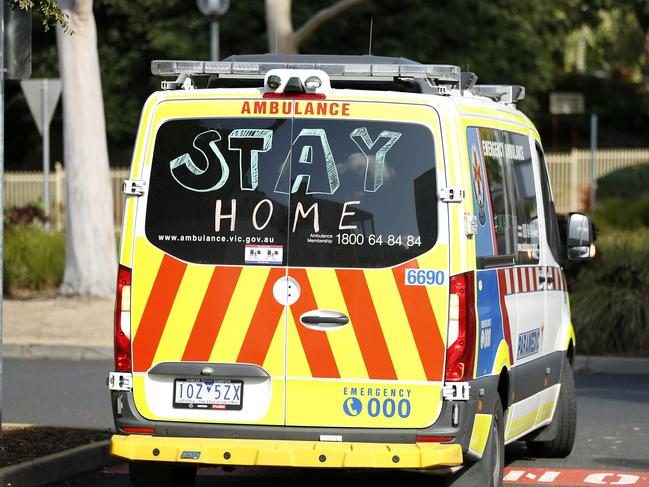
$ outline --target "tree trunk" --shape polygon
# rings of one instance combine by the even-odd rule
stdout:
[[[99,296],[113,296],[117,266],[113,214],[113,204],[110,186],[109,167],[98,55],[96,29],[91,0],[59,0],[59,6],[68,19],[72,35],[66,34],[57,24],[57,39],[60,73],[63,89],[64,160],[66,173],[67,209],[66,262],[61,292],[65,294],[85,294]]]
[[[266,12],[266,19],[268,38],[269,52],[274,53],[297,53],[297,47],[293,41],[294,34],[291,13],[291,0],[266,0],[265,4]]]
[[[340,0],[318,11],[301,26],[297,31],[293,30],[291,11],[291,0],[265,0],[269,53],[297,53],[299,45],[307,38],[323,23],[365,0]]]

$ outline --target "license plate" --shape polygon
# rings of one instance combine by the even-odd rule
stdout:
[[[186,378],[174,380],[174,393],[173,408],[227,410],[242,410],[243,388],[243,381],[220,379],[219,380]]]

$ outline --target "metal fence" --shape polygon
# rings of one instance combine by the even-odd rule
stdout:
[[[592,180],[591,151],[574,149],[567,153],[550,153],[546,155],[557,211],[563,213],[583,210],[585,201],[587,201]],[[43,197],[43,176],[41,172],[6,172],[4,182],[5,207],[21,206],[37,201]],[[617,149],[613,150],[598,150],[596,178],[621,168],[649,163],[649,149]],[[66,201],[65,180],[65,172],[60,163],[56,163],[54,171],[50,175],[51,218],[52,226],[61,231],[65,225],[65,205]],[[118,228],[123,215],[124,199],[121,188],[122,181],[128,177],[130,171],[126,168],[114,168],[110,173],[114,205],[114,219]]]
[[[554,196],[557,212],[564,213],[571,211],[583,211],[587,206],[593,178],[592,169],[592,154],[590,150],[582,150],[574,149],[570,152],[564,153],[552,153],[546,154],[546,158]],[[622,168],[649,163],[649,149],[613,149],[615,150],[597,150],[596,170],[595,179]]]

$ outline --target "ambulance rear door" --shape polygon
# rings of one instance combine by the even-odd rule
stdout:
[[[152,420],[212,423],[284,424],[285,311],[288,214],[288,187],[277,186],[281,166],[290,154],[292,121],[290,104],[284,112],[250,114],[255,103],[262,107],[261,94],[244,97],[188,94],[184,99],[171,99],[157,103],[151,111],[149,127],[142,136],[150,140],[142,157],[140,177],[146,184],[146,194],[138,199],[132,262],[132,350],[135,404],[140,415]]]
[[[423,105],[331,99],[321,100],[295,100],[292,157],[282,168],[280,182],[290,190],[288,255],[289,280],[297,291],[290,301],[287,319],[286,425],[299,426],[394,428],[418,428],[433,423],[439,415],[444,368],[449,276],[446,205],[437,204],[437,187],[444,182],[444,162],[438,118],[433,108]]]

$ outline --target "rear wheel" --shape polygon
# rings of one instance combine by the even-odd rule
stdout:
[[[561,379],[561,387],[553,420],[553,424],[548,426],[549,429],[552,425],[557,428],[557,432],[556,436],[553,440],[545,441],[527,441],[527,447],[531,455],[538,457],[556,458],[561,457],[565,457],[571,453],[575,439],[577,417],[576,406],[576,396],[573,372],[571,365],[565,358],[562,370]]]
[[[193,487],[195,482],[197,466],[191,465],[179,464],[160,462],[138,461],[134,461],[129,464],[129,475],[131,483],[136,487],[145,487],[149,486],[164,487]]]
[[[504,438],[504,423],[502,406],[499,397],[494,406],[493,418],[489,435],[482,458],[476,462],[465,467],[457,473],[450,477],[447,482],[447,486],[460,487],[471,487],[478,486],[499,487],[503,486],[504,459],[505,455]]]

